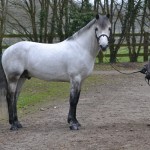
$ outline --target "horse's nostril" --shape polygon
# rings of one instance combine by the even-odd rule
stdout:
[[[107,49],[108,45],[100,45],[100,48],[104,51]]]
[[[101,50],[103,47],[101,44],[100,46]]]

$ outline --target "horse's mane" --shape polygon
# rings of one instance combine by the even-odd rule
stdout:
[[[79,36],[81,34],[85,31],[87,30],[95,23],[96,19],[91,20],[87,25],[86,25],[78,31],[71,36],[66,39],[68,40],[72,40]]]

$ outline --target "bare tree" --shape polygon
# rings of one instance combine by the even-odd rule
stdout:
[[[143,34],[146,26],[145,22],[148,22],[145,20],[148,20],[149,16],[147,12],[148,12],[150,6],[149,5],[148,6],[149,2],[148,0],[141,1],[143,0],[131,0],[125,1],[123,0],[118,2],[117,0],[113,0],[107,1],[109,0],[104,0],[104,3],[98,0],[95,0],[95,7],[96,9],[99,2],[99,9],[101,12],[102,13],[110,13],[111,17],[110,19],[112,24],[112,32],[110,42],[110,62],[116,62],[116,57],[122,43],[125,42],[128,44],[128,48],[130,57],[130,61],[137,61],[137,59],[139,55],[141,47],[141,44],[143,40]],[[137,27],[139,32],[142,34],[139,36],[139,40],[136,39],[136,37],[135,33],[137,32]],[[122,35],[116,39],[115,40],[114,34],[118,33],[118,32]],[[139,43],[139,47],[137,47],[137,42]]]
[[[0,55],[2,52],[2,46],[3,36],[5,32],[5,30],[6,18],[7,14],[8,0],[0,0]]]
[[[9,14],[10,18],[9,22],[9,26],[21,34],[25,34],[27,39],[32,41],[39,42],[47,42],[48,38],[49,24],[50,4],[50,0],[27,0],[17,1],[15,0],[10,2],[12,6],[12,7],[16,7],[21,14],[21,18],[16,12],[10,13]]]
[[[69,14],[69,0],[24,0],[20,1],[15,0],[10,2],[12,6],[13,7],[17,7],[19,12],[21,12],[21,17],[22,18],[18,17],[17,13],[10,13],[9,15],[10,17],[9,26],[21,34],[25,34],[27,39],[32,40],[30,41],[42,42],[46,43],[47,42],[53,42],[53,39],[57,36],[60,40],[61,41],[66,37],[68,36],[68,32]]]
[[[6,100],[7,88],[7,84],[5,75],[3,70],[1,61],[2,49],[3,35],[4,37],[5,29],[6,20],[7,12],[8,0],[0,0],[0,118],[2,118],[6,117],[7,111],[7,110],[3,108],[7,108],[6,105]]]

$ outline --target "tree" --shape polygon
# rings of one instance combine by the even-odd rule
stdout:
[[[92,6],[89,2],[89,0],[85,0],[85,1],[82,0],[81,4],[80,5],[76,3],[73,3],[70,8],[70,12],[69,21],[70,19],[69,26],[69,36],[76,32],[84,26],[92,19],[95,14],[94,12],[93,14]]]
[[[21,34],[25,34],[27,39],[32,41],[39,42],[47,42],[47,35],[48,23],[49,5],[50,1],[44,0],[27,0],[19,1],[13,0],[15,1],[10,2],[12,6],[10,7],[17,7],[19,13],[20,11],[21,15],[21,19],[20,16],[19,18],[16,12],[10,13],[9,15],[10,17],[9,26]]]
[[[7,113],[6,107],[7,109],[6,104],[6,100],[7,88],[7,84],[6,79],[2,66],[1,60],[2,50],[2,46],[3,36],[5,32],[6,19],[7,13],[8,4],[8,0],[0,0],[0,118],[2,118],[6,117],[6,111]]]
[[[8,1],[9,0],[0,0],[0,55],[2,52],[2,46],[3,36],[5,32],[6,17],[7,15]]]
[[[115,61],[116,63],[116,57],[122,43],[125,42],[128,44],[129,53],[130,57],[130,61],[135,62],[133,61],[137,61],[141,47],[141,45],[143,38],[143,34],[146,28],[145,21],[148,17],[149,16],[148,13],[145,12],[149,10],[148,0],[141,1],[143,0],[131,0],[125,1],[123,0],[118,2],[117,0],[104,0],[104,3],[100,3],[102,2],[98,0],[95,0],[95,9],[98,4],[97,4],[98,2],[100,7],[99,10],[103,13],[110,13],[111,15],[110,22],[111,20],[112,26],[112,32],[110,42],[110,62],[114,63]],[[141,32],[141,34],[139,38],[139,46],[138,49],[136,45],[137,41],[135,35],[136,31],[137,33],[137,29],[139,30],[138,32]],[[121,34],[122,35],[115,40],[114,34],[120,32]]]

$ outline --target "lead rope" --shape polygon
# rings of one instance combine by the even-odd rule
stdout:
[[[121,71],[117,69],[116,70],[116,66],[115,68],[111,63],[110,64],[106,58],[106,56],[104,55],[106,62],[109,63],[109,64],[113,69],[122,74],[129,75],[138,73],[142,73],[142,70],[137,71],[129,73],[126,73]],[[148,78],[147,80],[145,76],[145,82],[150,86],[149,80]]]
[[[106,62],[109,63],[109,64],[113,69],[122,74],[129,75],[133,74],[138,73],[140,72],[141,74],[141,70],[129,73],[126,73],[119,70],[110,63],[108,61],[105,56],[106,55],[104,55]]]

